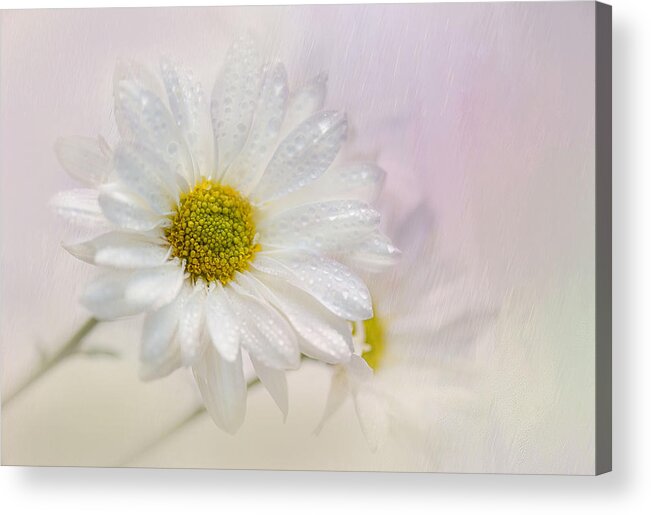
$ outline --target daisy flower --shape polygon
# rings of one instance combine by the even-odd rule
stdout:
[[[454,267],[438,259],[432,213],[422,203],[390,231],[403,252],[399,264],[369,281],[374,305],[374,317],[354,322],[353,333],[355,351],[350,360],[334,367],[330,390],[322,420],[317,429],[317,433],[348,398],[352,398],[359,423],[371,450],[375,451],[391,437],[402,437],[421,459],[425,450],[432,447],[431,435],[441,429],[443,420],[450,424],[462,411],[477,412],[473,392],[480,377],[477,357],[480,352],[478,341],[493,318],[488,299],[482,299],[481,289],[478,282],[465,279]]]
[[[180,367],[191,367],[208,412],[220,427],[234,433],[243,421],[247,397],[242,360],[250,360],[261,381],[286,416],[287,394],[285,371],[299,367],[301,354],[331,364],[347,363],[354,352],[349,321],[372,318],[371,296],[363,280],[339,258],[351,255],[361,267],[390,264],[397,251],[378,229],[380,214],[369,205],[381,189],[384,173],[372,163],[338,164],[335,159],[347,136],[347,118],[340,112],[322,110],[327,82],[322,74],[290,95],[283,65],[263,65],[251,40],[243,37],[233,44],[209,102],[191,76],[166,60],[161,65],[162,85],[154,75],[133,64],[119,64],[114,79],[115,117],[121,139],[113,150],[102,140],[74,137],[60,140],[55,147],[62,166],[89,187],[58,194],[51,202],[58,213],[79,222],[99,223],[108,230],[90,241],[65,247],[73,256],[103,269],[88,286],[80,301],[99,319],[111,319],[145,313],[140,355],[144,380],[163,376]]]

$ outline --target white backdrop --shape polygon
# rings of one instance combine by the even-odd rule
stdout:
[[[609,513],[613,511],[638,512],[650,506],[649,481],[645,459],[651,457],[648,438],[651,418],[646,392],[651,391],[646,366],[650,363],[649,332],[645,323],[647,310],[642,298],[650,279],[647,265],[651,260],[648,229],[649,203],[644,197],[650,186],[647,171],[651,164],[645,152],[648,139],[649,100],[645,96],[651,86],[647,64],[650,49],[648,32],[649,8],[644,0],[614,0],[614,265],[614,469],[613,473],[598,478],[389,474],[356,474],[85,469],[1,469],[0,474],[0,500],[4,513],[20,513],[37,510],[59,513],[86,513],[91,510],[102,513],[149,511],[172,513],[182,510],[266,510],[288,512],[298,509],[321,512],[362,510],[379,513],[421,509],[477,512],[522,513],[576,512]],[[91,6],[92,2],[68,2],[68,6]],[[169,3],[144,3],[140,5],[164,5]]]

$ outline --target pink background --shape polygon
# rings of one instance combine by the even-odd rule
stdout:
[[[487,295],[501,304],[495,351],[491,358],[490,418],[498,422],[504,446],[492,446],[489,434],[462,427],[448,447],[457,451],[441,458],[440,470],[590,473],[594,466],[594,3],[450,4],[416,5],[19,11],[2,13],[0,94],[2,311],[2,388],[7,391],[38,362],[37,348],[55,348],[87,315],[75,300],[92,270],[69,257],[59,245],[79,235],[54,217],[45,204],[56,191],[76,186],[56,162],[51,145],[60,134],[103,134],[111,144],[116,138],[111,111],[112,70],[117,58],[134,58],[154,68],[163,54],[191,68],[209,90],[232,38],[246,29],[253,32],[270,58],[284,61],[294,86],[323,69],[329,73],[328,107],[347,110],[353,129],[349,152],[376,159],[388,172],[387,194],[397,198],[405,210],[424,199],[433,207],[445,252],[487,281]],[[73,360],[34,388],[23,402],[2,414],[3,463],[110,464],[186,412],[196,396],[189,378],[180,373],[153,385],[137,382],[135,360],[139,324],[132,322],[107,324],[93,336],[93,345],[118,347],[127,360]],[[285,426],[267,397],[252,398],[245,427],[235,440],[221,434],[205,420],[148,458],[148,465],[350,469],[411,469],[415,466],[398,451],[380,457],[367,452],[358,433],[346,448],[337,436],[351,431],[352,407],[338,416],[331,431],[315,441],[309,430],[320,409],[303,385],[324,388],[328,381],[316,373],[297,375],[290,382],[292,414]]]

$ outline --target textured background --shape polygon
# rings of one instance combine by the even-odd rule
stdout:
[[[594,459],[594,203],[594,6],[589,4],[370,6],[3,12],[2,17],[1,120],[2,388],[7,392],[37,362],[39,349],[54,348],[87,316],[75,301],[92,270],[67,256],[58,243],[75,237],[45,206],[51,194],[74,185],[55,161],[51,145],[60,134],[104,134],[111,143],[116,135],[111,117],[111,75],[117,57],[135,58],[154,67],[161,55],[168,55],[194,70],[209,89],[231,39],[244,30],[253,31],[271,57],[283,60],[294,85],[324,69],[330,73],[328,107],[346,109],[354,128],[354,153],[375,158],[390,173],[388,188],[406,210],[423,198],[433,207],[445,253],[485,280],[490,296],[501,306],[486,386],[486,424],[454,426],[429,452],[437,470],[591,473]],[[89,338],[89,345],[118,348],[125,360],[75,359],[60,368],[2,414],[2,463],[113,465],[186,413],[197,399],[190,378],[181,372],[153,384],[138,383],[135,362],[138,321],[107,324]],[[148,465],[344,469],[418,469],[422,463],[398,447],[374,455],[367,451],[349,404],[318,439],[311,434],[322,408],[328,378],[322,370],[305,369],[290,378],[290,417],[285,425],[266,393],[252,393],[246,424],[235,439],[224,435],[203,418],[140,462]]]

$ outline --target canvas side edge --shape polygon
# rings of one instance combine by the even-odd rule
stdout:
[[[595,176],[596,267],[595,358],[595,471],[597,475],[612,471],[612,7],[596,1],[595,22],[595,100],[595,161],[596,165]]]

